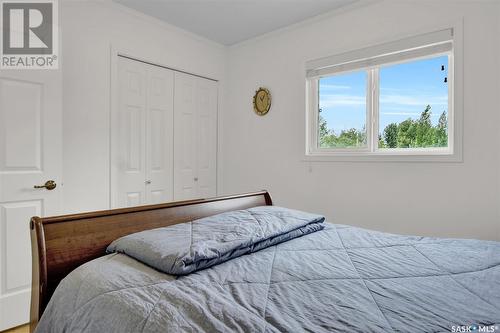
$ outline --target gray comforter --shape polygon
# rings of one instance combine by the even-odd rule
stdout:
[[[113,253],[84,264],[66,277],[56,290],[37,327],[37,332],[335,332],[456,332],[477,327],[500,333],[500,243],[474,240],[441,239],[394,235],[347,226],[324,223],[324,229],[262,249],[256,252],[248,251],[229,260],[187,275],[177,276],[166,274],[122,253]]]

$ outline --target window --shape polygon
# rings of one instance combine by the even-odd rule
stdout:
[[[453,94],[453,30],[445,30],[404,40],[313,61],[307,64],[308,102],[308,134],[307,155],[324,156],[371,156],[454,155]]]
[[[447,54],[426,59],[413,61],[395,65],[384,66],[379,69],[379,114],[378,149],[406,148],[448,148],[448,64],[449,60]]]
[[[367,73],[362,71],[320,78],[319,83],[318,144],[319,148],[367,148],[366,116],[366,103]]]

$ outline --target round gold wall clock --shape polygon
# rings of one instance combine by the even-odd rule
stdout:
[[[253,105],[255,113],[261,116],[267,114],[270,109],[271,105],[271,95],[268,89],[261,87],[255,92],[255,94],[253,98]]]

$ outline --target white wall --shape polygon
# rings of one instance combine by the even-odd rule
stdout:
[[[224,170],[221,193],[232,193],[268,188],[276,204],[323,213],[333,222],[392,232],[451,237],[468,237],[500,240],[499,204],[500,136],[500,84],[497,73],[500,67],[499,2],[475,1],[385,1],[277,32],[231,47],[229,53],[227,104],[223,114],[222,166]],[[464,24],[464,163],[304,162],[305,138],[305,96],[304,63],[309,60],[392,40],[440,25],[443,21],[463,18]],[[273,95],[273,105],[269,114],[264,117],[255,116],[252,109],[252,95],[259,86],[269,87]]]
[[[219,89],[222,98],[227,50],[222,46],[140,14],[108,1],[60,1],[62,23],[63,113],[63,129],[64,211],[68,213],[104,209],[109,209],[109,163],[110,61],[110,45],[119,49],[132,50],[133,55],[149,61],[196,74],[220,80]],[[223,99],[219,98],[220,109],[223,109]]]

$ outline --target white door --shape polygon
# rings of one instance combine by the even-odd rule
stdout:
[[[147,102],[146,107],[147,111],[146,146],[146,199],[148,204],[156,204],[173,200],[173,95],[174,91],[173,82],[174,75],[172,71],[157,66],[147,65]]]
[[[29,314],[31,279],[31,249],[29,223],[31,217],[35,215],[42,216],[55,215],[60,212],[61,182],[61,75],[59,70],[2,70],[0,74],[0,331],[29,322]],[[35,189],[33,185],[42,185],[49,180],[53,180],[58,185],[53,191],[43,188]]]
[[[173,74],[170,70],[122,57],[118,57],[117,102],[112,114],[111,183],[111,202],[113,208],[133,206],[171,201],[173,196],[173,186],[172,182],[173,172],[172,158],[173,152]]]
[[[197,197],[196,181],[196,146],[197,142],[196,125],[196,101],[195,97],[196,85],[196,81],[194,76],[181,73],[175,73],[174,115],[174,196],[175,200],[185,200]]]
[[[201,78],[197,78],[197,132],[197,150],[196,154],[197,158],[197,196],[200,198],[216,197],[216,171],[217,149],[217,82]]]
[[[116,108],[112,111],[111,146],[111,182],[112,186],[111,193],[111,204],[113,208],[141,205],[146,202],[145,186],[146,174],[145,166],[146,146],[145,138],[146,116],[146,70],[142,64],[122,57],[118,57],[118,77],[117,81],[118,89]]]
[[[175,200],[181,200],[211,197],[216,195],[216,170],[217,148],[217,82],[187,74],[175,73],[174,116],[174,196]]]

